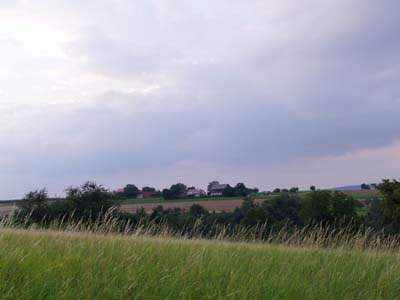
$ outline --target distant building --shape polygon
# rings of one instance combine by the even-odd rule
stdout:
[[[206,195],[206,192],[204,190],[196,188],[189,188],[186,192],[186,196],[189,197],[202,197]]]
[[[152,198],[158,197],[159,195],[158,193],[154,192],[142,192],[136,196],[137,199]]]
[[[224,189],[228,187],[228,184],[221,184],[217,181],[212,181],[208,186],[208,194],[211,196],[223,196]]]

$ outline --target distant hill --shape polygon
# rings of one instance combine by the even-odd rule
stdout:
[[[361,185],[351,185],[347,186],[344,186],[332,188],[329,190],[340,191],[348,191],[361,190]],[[368,184],[370,185],[370,189],[374,190],[375,189],[373,185],[372,184]]]

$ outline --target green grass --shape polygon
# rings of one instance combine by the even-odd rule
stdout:
[[[3,229],[0,233],[0,299],[74,299],[252,299],[283,299],[287,300],[306,299],[310,300],[339,299],[398,299],[400,294],[400,262],[398,254],[380,251],[372,252],[357,250],[322,250],[318,248],[301,248],[260,244],[231,243],[219,241],[192,241],[183,239],[134,237],[110,235],[106,236],[85,233],[45,232]]]
[[[359,194],[353,193],[355,194],[350,194],[354,199],[359,200],[376,199],[382,199],[383,197],[383,195],[377,194]]]

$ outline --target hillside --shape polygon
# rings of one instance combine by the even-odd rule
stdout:
[[[310,248],[301,248],[250,243],[250,244],[213,241],[118,236],[110,235],[106,236],[84,233],[24,231],[4,229],[0,232],[0,289],[1,299],[175,299],[328,299],[397,299],[400,288],[400,267],[398,254],[380,251],[370,252],[358,250],[322,250],[316,247]]]

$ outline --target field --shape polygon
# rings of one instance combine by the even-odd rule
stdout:
[[[134,236],[101,235],[97,234],[5,229],[0,230],[0,299],[75,299],[277,299],[291,300],[300,299],[316,300],[333,299],[375,299],[398,299],[400,291],[400,267],[399,254],[383,251],[372,251],[335,249],[325,250],[315,247],[305,247],[281,246],[257,243],[233,243],[221,241],[190,240],[169,238],[154,238]]]
[[[359,200],[365,200],[377,198],[377,199],[381,199],[382,197],[382,195],[376,190],[351,190],[347,191],[344,191],[342,192],[353,197],[354,199]]]
[[[170,203],[191,202],[205,202],[212,201],[235,200],[241,200],[244,198],[242,197],[202,197],[200,198],[187,198],[177,199],[165,200],[162,198],[155,198],[133,199],[126,199],[121,201],[121,205],[128,204],[138,204],[159,203]]]
[[[186,211],[194,204],[198,204],[202,206],[212,213],[212,211],[219,212],[232,212],[235,208],[241,206],[243,199],[239,197],[238,199],[226,200],[202,201],[198,201],[194,199],[190,201],[182,201],[174,202],[168,201],[155,203],[151,202],[152,203],[127,204],[121,205],[121,210],[124,211],[134,213],[139,209],[143,208],[147,213],[151,213],[154,208],[159,205],[163,206],[164,209],[175,208],[179,208]]]

